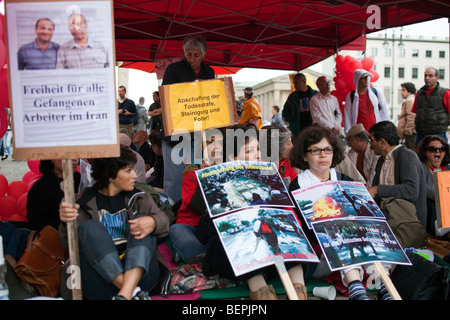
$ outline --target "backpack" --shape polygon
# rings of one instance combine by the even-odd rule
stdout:
[[[162,202],[160,195],[153,187],[145,183],[141,182],[135,182],[136,187],[141,190],[146,192],[152,196],[154,201],[161,211],[162,211],[167,215],[169,219],[170,225],[174,223],[176,219],[176,215],[170,206]]]
[[[351,102],[353,105],[354,96],[355,94],[355,90],[353,90],[350,94]],[[373,87],[370,87],[373,92],[376,96],[378,99],[378,94],[377,90]],[[378,101],[378,108],[380,112],[381,110],[381,106],[379,102],[379,98]]]
[[[381,202],[380,208],[386,216],[388,225],[389,225],[397,239],[403,248],[420,248],[424,246],[427,235],[425,228],[422,223],[418,219],[416,213],[416,207],[412,202],[399,198],[390,197]]]

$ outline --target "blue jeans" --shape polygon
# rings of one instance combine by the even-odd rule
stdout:
[[[2,141],[4,149],[4,154],[7,155],[11,155],[10,149],[11,145],[12,132],[11,129],[8,129],[2,139]]]
[[[169,237],[175,250],[178,252],[182,260],[185,262],[190,258],[206,253],[206,246],[201,243],[195,235],[196,226],[187,225],[183,224],[173,224],[169,230]]]
[[[110,299],[118,293],[119,289],[112,284],[112,280],[122,273],[136,267],[143,267],[144,273],[138,285],[142,290],[150,291],[158,283],[159,275],[159,268],[156,253],[156,237],[150,235],[141,240],[137,240],[132,236],[128,234],[127,250],[124,258],[120,260],[118,251],[105,227],[100,222],[93,220],[88,220],[81,224],[78,229],[81,273],[83,296],[87,299],[101,300]]]

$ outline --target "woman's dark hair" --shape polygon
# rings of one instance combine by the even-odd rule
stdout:
[[[444,147],[445,154],[443,159],[440,165],[442,166],[448,164],[450,161],[450,155],[449,146],[447,142],[439,136],[433,135],[426,135],[420,142],[417,146],[415,150],[421,162],[427,163],[426,151],[430,143],[434,141],[439,141]]]
[[[119,170],[127,167],[131,165],[135,165],[136,161],[136,157],[130,147],[122,145],[120,145],[120,157],[110,158],[99,158],[93,159],[92,166],[92,177],[96,180],[98,189],[102,189],[108,187],[110,179],[115,179]]]
[[[303,130],[302,131],[296,140],[294,147],[289,155],[289,159],[292,165],[297,168],[303,170],[309,169],[309,165],[304,159],[310,146],[318,143],[324,138],[328,141],[333,148],[333,157],[331,167],[332,168],[344,160],[345,155],[343,145],[340,139],[330,130],[326,128],[316,125],[311,125],[311,126]]]

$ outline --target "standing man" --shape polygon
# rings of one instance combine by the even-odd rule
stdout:
[[[401,83],[401,96],[405,100],[402,105],[401,112],[399,118],[397,127],[400,138],[405,140],[405,145],[409,148],[413,150],[415,149],[415,142],[416,136],[415,123],[416,114],[411,112],[414,103],[416,90],[414,84],[409,82],[407,83]]]
[[[250,124],[254,124],[259,130],[263,127],[262,114],[261,115],[262,109],[255,97],[253,97],[254,92],[252,87],[248,87],[244,89],[244,94],[246,101],[243,102],[242,107],[242,112],[241,117],[238,122],[239,124],[243,125]]]
[[[123,128],[127,130],[127,134],[132,141],[134,134],[133,123],[133,117],[137,117],[137,111],[136,106],[133,100],[126,98],[126,88],[123,86],[119,86],[118,91],[119,98],[118,99],[118,104],[119,124],[119,128]]]
[[[55,29],[55,25],[49,18],[42,18],[37,20],[35,27],[36,38],[33,42],[23,45],[18,51],[18,66],[19,70],[55,69],[57,58],[57,53],[60,45],[51,41]]]
[[[366,181],[365,186],[368,188],[372,186],[372,182],[375,174],[376,165],[380,156],[375,154],[369,143],[370,139],[368,134],[365,130],[362,124],[357,124],[351,128],[348,132],[346,136],[347,144],[352,148],[348,151],[347,156],[361,174]]]
[[[447,141],[446,133],[449,125],[450,107],[450,90],[439,85],[439,74],[437,69],[430,67],[425,70],[424,77],[425,86],[424,86],[418,90],[414,104],[411,111],[416,114],[415,123],[415,128],[417,133],[415,143],[415,147],[427,135],[438,135]]]
[[[108,53],[106,47],[100,42],[89,38],[87,33],[88,25],[84,16],[80,14],[72,14],[68,19],[68,27],[69,31],[73,37],[73,39],[61,45],[58,54],[56,68],[63,68],[67,69],[78,68],[105,68],[109,67]]]
[[[271,125],[274,127],[286,127],[286,126],[283,121],[282,116],[280,112],[280,108],[276,105],[272,107],[272,112]]]
[[[136,105],[137,115],[137,120],[134,124],[133,128],[135,133],[141,130],[146,131],[146,126],[149,120],[148,113],[148,112],[144,105],[145,101],[145,97],[140,97],[139,102],[140,103]]]
[[[353,75],[353,78],[356,90],[348,94],[345,100],[344,119],[344,129],[346,134],[350,129],[350,128],[359,123],[362,123],[366,131],[368,131],[372,125],[381,121],[389,120],[389,112],[385,98],[382,92],[378,89],[370,86],[370,73],[363,69],[356,69]]]
[[[299,135],[301,131],[312,124],[312,119],[309,104],[311,97],[315,95],[318,91],[314,90],[306,84],[306,78],[304,74],[298,72],[293,79],[293,84],[296,90],[290,94],[284,105],[282,113],[284,120],[288,123],[288,127],[295,137]]]
[[[342,114],[340,110],[339,103],[336,97],[330,94],[331,91],[330,80],[326,78],[328,77],[322,76],[316,80],[316,84],[319,89],[319,93],[313,96],[310,101],[309,105],[313,123],[317,124],[323,127],[330,129],[334,134],[339,134],[341,128],[342,118]]]
[[[152,103],[149,107],[148,112],[148,116],[150,116],[150,122],[149,129],[150,132],[154,130],[161,130],[162,126],[162,112],[159,93],[160,92],[157,91],[153,92],[153,97],[154,103]]]

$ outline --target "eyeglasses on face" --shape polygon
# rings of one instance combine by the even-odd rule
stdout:
[[[313,155],[319,155],[323,152],[325,152],[325,154],[332,154],[334,150],[333,149],[332,147],[327,147],[322,149],[320,148],[314,148],[306,150],[306,151],[311,153]]]
[[[432,152],[445,152],[445,147],[443,146],[430,146],[426,148],[427,151]]]

